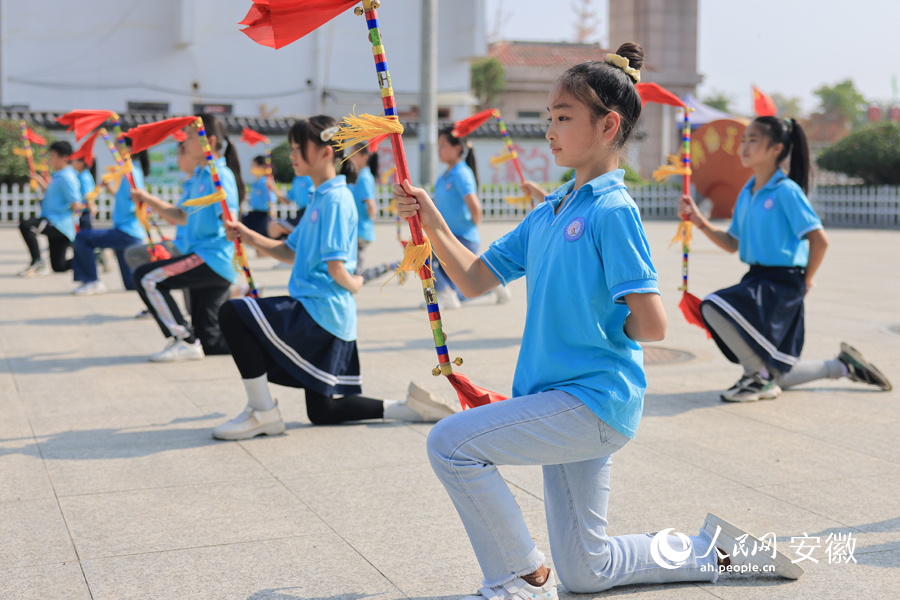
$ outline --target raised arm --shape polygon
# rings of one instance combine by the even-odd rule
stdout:
[[[134,203],[142,202],[148,205],[153,210],[169,223],[180,225],[185,225],[187,221],[187,213],[180,208],[173,205],[151,194],[145,190],[138,188],[131,189],[131,198]],[[120,185],[128,185],[127,181],[123,181]]]
[[[406,179],[402,185],[394,184],[394,197],[400,217],[407,220],[415,214],[419,215],[420,221],[444,270],[466,297],[477,297],[495,288],[500,282],[490,269],[473,253],[462,245],[452,233],[427,193],[423,189],[412,187]]]

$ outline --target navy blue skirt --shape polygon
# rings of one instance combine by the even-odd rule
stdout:
[[[805,270],[799,267],[768,267],[753,265],[738,285],[712,293],[704,299],[701,306],[709,304],[731,321],[744,339],[764,361],[766,365],[780,372],[788,372],[798,363],[804,341],[804,298],[806,293]],[[707,327],[722,352],[731,362],[738,363],[738,359],[706,322]]]
[[[299,301],[291,297],[252,298],[246,297],[233,303],[241,319],[266,350],[264,358],[266,364],[268,381],[280,385],[309,389],[324,395],[353,395],[362,393],[359,362],[356,341],[344,341],[331,334],[316,323]]]

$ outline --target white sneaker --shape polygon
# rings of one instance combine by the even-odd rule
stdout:
[[[748,533],[720,518],[710,513],[707,517],[701,529],[707,533],[715,542],[716,547],[728,553],[731,563],[731,568],[738,572],[768,572],[774,566],[774,573],[787,579],[797,579],[805,572],[798,564],[792,563],[789,557],[778,551],[769,544],[754,537]]]
[[[71,293],[74,295],[82,296],[104,294],[109,291],[103,282],[99,280],[85,283]]]
[[[260,411],[253,409],[248,405],[237,417],[216,427],[211,434],[214,438],[222,440],[244,440],[253,438],[260,435],[278,435],[284,433],[285,425],[276,401],[276,406],[268,411]]]
[[[438,292],[438,305],[443,310],[453,310],[461,308],[462,304],[458,296],[455,291],[449,290],[451,291]]]
[[[165,349],[150,356],[148,361],[155,362],[173,362],[187,360],[198,360],[203,359],[205,355],[199,340],[191,344],[176,338],[170,338],[170,342]]]
[[[18,273],[16,274],[20,277],[29,278],[48,275],[50,274],[50,270],[47,265],[42,259],[36,262],[31,264],[26,268]]]
[[[496,304],[505,304],[509,302],[511,298],[511,293],[508,287],[502,285],[498,285],[492,292],[493,297],[494,296]]]
[[[448,401],[442,396],[433,394],[415,382],[411,382],[408,389],[408,393],[406,403],[406,407],[421,416],[423,422],[436,422],[459,411],[459,407]]]
[[[520,577],[500,586],[489,588],[481,588],[477,594],[465,596],[460,600],[558,600],[557,587],[554,574],[551,569],[547,580],[543,586],[533,586]]]

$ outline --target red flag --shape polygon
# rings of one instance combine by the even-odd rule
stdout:
[[[257,143],[261,142],[269,144],[269,139],[265,136],[251,129],[244,127],[242,131],[241,140],[251,146],[253,146]]]
[[[299,39],[353,6],[359,4],[359,0],[253,0],[253,4],[246,16],[239,24],[248,26],[241,31],[257,43],[276,49],[281,48]]]
[[[452,131],[452,135],[457,138],[465,137],[495,116],[495,109],[488,109],[467,118],[456,122]]]
[[[76,141],[80,141],[82,138],[101,125],[107,120],[115,116],[115,112],[100,110],[74,110],[57,118],[58,123],[68,126],[69,131],[74,130]]]
[[[458,372],[453,372],[446,376],[449,381],[456,391],[463,409],[469,408],[473,408],[487,404],[506,400],[507,398],[499,394],[474,385],[468,377]]]
[[[91,135],[70,157],[72,160],[77,159],[82,159],[90,167],[94,161],[94,156],[93,147],[96,139],[100,132],[99,130]]]
[[[41,136],[34,132],[31,128],[26,128],[26,134],[30,144],[40,145],[42,146],[46,144],[46,140]]]
[[[130,129],[125,135],[132,140],[132,153],[136,154],[161,142],[171,135],[196,121],[198,117],[192,116],[186,117],[178,117],[143,125]]]
[[[172,136],[175,140],[175,141],[180,143],[184,141],[188,138],[187,137],[186,133],[182,130],[178,130],[173,133]]]
[[[756,86],[752,86],[755,113],[759,116],[775,116],[777,112],[777,108],[772,98],[760,91]]]
[[[684,292],[679,307],[688,323],[695,325],[703,329],[706,333],[708,338],[712,337],[705,324],[702,318],[700,306],[701,300],[688,292]]]
[[[376,153],[380,145],[383,141],[389,137],[389,134],[385,134],[375,137],[370,141],[368,145],[368,149],[370,153]]]
[[[686,108],[685,104],[678,96],[655,83],[645,82],[636,84],[635,87],[639,93],[643,105],[650,102]]]

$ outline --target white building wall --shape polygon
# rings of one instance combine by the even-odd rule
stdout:
[[[2,67],[0,71],[0,105],[27,105],[32,110],[106,109],[125,112],[128,101],[169,102],[171,113],[190,114],[194,103],[233,104],[234,115],[259,116],[263,105],[269,110],[278,107],[275,116],[311,115],[323,111],[339,117],[357,104],[358,113],[381,109],[371,50],[364,19],[348,11],[301,40],[277,51],[258,45],[242,33],[238,24],[252,4],[245,0],[0,0],[2,27]],[[453,118],[468,115],[469,60],[484,54],[484,0],[445,0],[439,3],[439,102],[445,106],[455,103]],[[420,40],[420,2],[416,0],[384,0],[379,11],[390,68],[401,109],[418,103]]]

